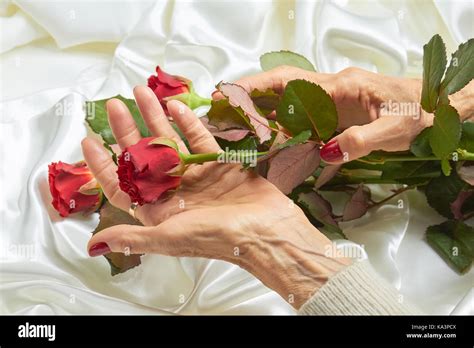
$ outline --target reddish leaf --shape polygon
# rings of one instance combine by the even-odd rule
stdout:
[[[219,83],[217,87],[220,92],[228,99],[230,104],[234,107],[240,107],[246,116],[248,117],[251,124],[255,130],[255,132],[261,143],[265,142],[271,138],[271,132],[268,121],[258,113],[252,100],[246,90],[239,85],[227,83]]]
[[[258,163],[266,161],[274,157],[281,149],[278,147],[283,144],[287,141],[288,137],[282,131],[278,131],[275,137],[273,142],[268,151],[265,155],[259,157],[258,159]]]
[[[223,131],[229,129],[253,129],[247,116],[246,117],[240,109],[240,111],[232,106],[227,99],[222,99],[218,100],[212,100],[211,107],[207,113],[209,124],[215,127],[219,130]]]
[[[298,144],[304,143],[309,140],[312,131],[308,130],[303,132],[294,137],[288,137],[284,132],[280,130],[277,134],[267,154],[259,158],[259,161],[264,161],[269,159],[273,157],[280,151],[285,148],[297,145]]]
[[[318,189],[331,180],[336,174],[342,165],[338,164],[340,165],[328,165],[322,169],[322,170],[316,181],[315,186],[316,189]]]
[[[283,193],[288,194],[297,186],[300,184],[318,168],[320,162],[319,149],[318,145],[314,142],[308,142],[303,144],[299,144],[291,147],[285,148],[279,152],[271,159],[267,177],[267,179],[280,189]]]
[[[248,130],[234,129],[229,130],[213,132],[212,134],[214,137],[218,137],[225,140],[230,141],[237,141],[241,140],[247,136],[249,132]]]
[[[359,218],[366,213],[369,206],[368,202],[370,197],[370,192],[366,186],[360,185],[354,193],[346,204],[344,208],[343,217],[343,221],[347,221]]]
[[[304,205],[308,210],[311,215],[319,221],[325,224],[333,225],[337,225],[337,222],[333,219],[332,207],[330,203],[320,195],[314,191],[304,193],[300,193],[298,196],[298,201]]]
[[[214,126],[209,124],[209,121],[207,117],[201,117],[200,119],[203,124],[209,131],[214,137],[218,137],[225,140],[230,141],[237,141],[241,140],[247,136],[249,132],[249,130],[241,129],[229,129],[224,131],[220,131],[217,127]]]
[[[275,111],[280,101],[281,96],[271,89],[269,89],[262,91],[255,89],[250,93],[250,96],[255,105],[260,109],[264,115],[268,115],[274,111]]]
[[[99,224],[93,232],[95,234],[109,227],[122,224],[137,225],[141,225],[138,221],[134,219],[127,213],[113,206],[108,201],[104,203],[99,212],[100,216]],[[111,272],[112,276],[126,271],[139,265],[141,262],[139,254],[131,254],[127,256],[125,254],[113,252],[108,254],[104,255],[111,267]]]
[[[460,178],[469,184],[469,185],[474,186],[474,166],[464,166],[459,168],[458,173]]]
[[[474,191],[461,191],[455,201],[453,201],[450,205],[451,212],[453,213],[454,218],[459,220],[463,219],[464,215],[462,211],[462,208],[465,202],[472,196],[474,196]]]

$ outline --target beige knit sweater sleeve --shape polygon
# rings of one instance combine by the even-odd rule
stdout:
[[[421,314],[417,308],[408,303],[395,289],[379,276],[375,272],[368,261],[364,261],[356,262],[330,278],[325,285],[310,298],[299,310],[299,314],[306,315],[400,315]]]

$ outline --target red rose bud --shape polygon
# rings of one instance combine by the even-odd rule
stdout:
[[[153,75],[148,78],[148,86],[152,89],[159,100],[165,112],[167,112],[166,105],[166,100],[163,98],[175,96],[181,94],[190,92],[191,88],[191,82],[188,80],[182,77],[170,75],[162,70],[157,65],[156,70],[157,76]]]
[[[166,114],[168,114],[166,103],[170,100],[178,100],[186,104],[189,108],[194,109],[198,107],[211,104],[211,99],[201,97],[195,92],[191,81],[183,77],[170,75],[162,70],[157,65],[156,69],[157,75],[150,76],[148,80],[148,86],[152,89],[159,100]]]
[[[166,196],[166,193],[177,188],[180,184],[181,180],[181,173],[177,173],[181,167],[182,163],[179,152],[171,140],[160,138],[149,137],[141,140],[137,143],[124,149],[118,160],[118,169],[119,185],[121,189],[129,195],[132,201],[142,205],[146,203],[153,203]]]
[[[69,164],[61,162],[55,163],[51,163],[48,167],[48,177],[51,194],[53,198],[52,205],[58,211],[61,216],[66,217],[72,213],[81,212],[92,212],[98,208],[102,199],[102,192],[100,188],[85,162],[82,161],[74,164]]]

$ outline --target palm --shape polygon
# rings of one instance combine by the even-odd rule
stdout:
[[[282,200],[284,196],[272,185],[262,178],[257,176],[250,171],[243,171],[240,165],[212,163],[208,163],[201,165],[193,165],[184,175],[182,183],[177,192],[168,199],[154,204],[143,206],[140,215],[144,225],[158,225],[163,221],[175,215],[184,222],[192,216],[200,217],[200,219],[220,218],[226,206],[239,204],[239,215],[258,206],[264,207]]]
[[[136,211],[137,218],[144,224],[149,226],[156,225],[171,218],[178,224],[198,218],[203,221],[213,220],[228,224],[230,216],[226,219],[221,218],[230,211],[235,214],[236,203],[239,210],[239,223],[251,223],[254,210],[279,204],[288,199],[272,185],[251,171],[243,171],[240,165],[214,163],[199,165],[191,165],[186,172],[178,191],[168,199],[139,207]],[[127,194],[119,189],[115,165],[102,145],[87,138],[82,145],[86,161],[102,187],[106,196],[112,204],[126,211],[130,208],[131,202]],[[220,149],[214,138],[204,127],[191,110],[182,108],[179,104],[170,103],[168,110],[188,140],[193,151],[197,153],[216,152]],[[187,152],[188,150],[168,122],[159,103],[150,90],[140,87],[135,90],[136,100],[145,121],[153,136],[169,137],[177,141],[181,151]],[[141,137],[129,112],[117,99],[107,104],[109,122],[117,142],[122,149],[138,142]],[[232,204],[235,209],[224,209]]]

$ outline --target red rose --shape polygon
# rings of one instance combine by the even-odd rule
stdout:
[[[190,93],[190,81],[182,77],[170,75],[163,71],[162,71],[158,65],[156,68],[157,76],[153,75],[148,78],[148,86],[152,89],[159,100],[165,112],[167,112],[166,105],[166,101],[164,101],[164,98],[178,95],[184,93]]]
[[[50,189],[53,198],[52,205],[58,211],[61,216],[66,217],[71,213],[93,211],[97,209],[101,201],[102,195],[96,181],[85,162],[84,161],[73,164],[69,164],[61,162],[55,163],[51,163],[48,167],[48,177]]]
[[[118,170],[119,184],[120,188],[130,196],[132,202],[136,202],[140,205],[147,203],[153,203],[164,196],[168,191],[176,189],[180,184],[181,180],[181,176],[177,175],[170,175],[170,171],[174,169],[181,164],[181,159],[177,150],[169,146],[149,143],[156,138],[150,137],[141,140],[136,144],[125,148],[118,160]]]

